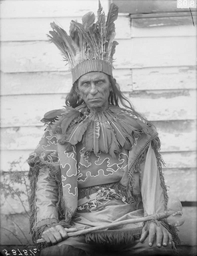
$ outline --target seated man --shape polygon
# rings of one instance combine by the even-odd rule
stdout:
[[[29,175],[31,187],[30,207],[31,211],[31,230],[34,242],[41,238],[44,245],[40,255],[95,255],[101,251],[101,255],[106,252],[116,253],[123,252],[125,256],[143,253],[172,254],[176,245],[179,241],[175,227],[183,223],[181,215],[181,205],[179,201],[168,197],[162,172],[162,160],[159,151],[160,143],[157,132],[153,125],[138,113],[134,109],[128,100],[123,96],[112,74],[112,61],[117,43],[114,39],[115,31],[114,22],[118,15],[118,8],[112,3],[107,18],[107,20],[99,2],[98,19],[96,23],[94,13],[87,13],[82,19],[82,24],[72,21],[70,29],[70,36],[61,28],[54,23],[50,25],[54,28],[50,33],[50,39],[61,51],[71,68],[73,83],[70,93],[66,96],[66,108],[47,112],[42,120],[47,126],[44,134],[38,146],[28,159],[30,167]],[[75,232],[101,226],[106,224],[106,229],[98,232],[74,236]],[[115,224],[124,220],[134,220],[138,222],[107,229],[107,224]],[[158,220],[157,216],[171,210],[175,215]],[[156,217],[146,221],[142,218],[153,214]]]

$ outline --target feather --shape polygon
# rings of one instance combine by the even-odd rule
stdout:
[[[52,27],[54,31],[56,31],[63,40],[70,51],[74,56],[76,51],[76,47],[75,43],[69,35],[68,37],[68,35],[65,30],[64,30],[61,28],[56,24],[55,23],[54,21],[52,24],[51,22],[51,27]]]
[[[120,149],[119,145],[117,141],[116,137],[114,133],[112,133],[112,143],[111,143],[109,152],[110,154],[113,158],[117,158],[116,152],[117,153],[118,153]]]
[[[114,41],[113,43],[116,33],[114,32],[112,32],[110,39],[108,42],[108,44],[106,54],[107,52],[106,56],[107,54],[106,59],[107,57],[109,61],[111,58],[111,54],[112,48],[114,44],[113,45]]]
[[[94,147],[93,146],[93,139],[94,135],[93,137],[94,129],[94,122],[92,119],[87,129],[86,133],[84,137],[84,145],[87,151],[92,151]]]
[[[115,131],[116,137],[120,145],[123,147],[125,142],[125,137],[121,130],[122,130],[120,125],[118,124],[116,119],[113,115],[108,112],[107,114],[106,112],[106,115],[109,121],[112,126],[112,127]]]
[[[83,16],[82,19],[82,23],[84,27],[84,28],[87,32],[91,26],[92,26],[95,20],[95,16],[93,12],[89,12]]]
[[[114,21],[117,19],[118,15],[118,7],[114,4],[112,3],[110,6],[110,7],[107,18],[106,25],[106,39],[109,40],[111,36],[111,35],[115,30],[115,26]]]
[[[42,117],[41,122],[48,123],[53,122],[65,112],[65,109],[56,109],[51,111],[50,111],[46,113],[45,114],[43,118]]]
[[[102,151],[106,153],[109,153],[109,148],[110,150],[111,146],[113,139],[112,140],[113,136],[113,132],[111,128],[112,127],[107,126],[102,124],[101,138],[103,138],[100,141],[101,152]]]
[[[100,127],[99,122],[95,120],[94,122],[94,126],[93,141],[94,144],[93,145],[94,150],[94,154],[97,155],[99,151],[99,143],[100,131]]]
[[[59,131],[59,127],[61,128],[61,132],[62,134],[66,134],[67,130],[68,127],[75,118],[79,117],[80,113],[74,109],[72,109],[68,108],[67,111],[59,116],[58,120],[56,121],[52,130],[54,131],[52,132],[56,132],[58,128]]]
[[[78,51],[76,52],[76,56],[74,61],[76,65],[86,59],[85,57],[86,57],[85,53],[86,49],[86,47],[81,33],[79,33],[77,28],[76,27],[73,22],[71,22],[70,27],[70,35],[73,40],[74,41],[75,41],[78,47]]]
[[[60,28],[55,22],[51,23],[51,26],[53,30],[54,31],[49,31],[50,35],[47,36],[51,39],[49,40],[54,43],[62,53],[65,57],[66,60],[68,61],[73,65],[74,56],[75,56],[77,50],[77,46],[75,42],[73,41],[71,37],[67,35],[66,31],[61,28]]]
[[[89,124],[89,119],[87,116],[84,120],[74,127],[72,131],[68,137],[67,138],[67,142],[68,142],[73,145],[75,145],[79,142],[81,141],[83,136],[86,131]]]
[[[73,42],[74,40],[76,44],[79,48],[80,46],[80,40],[78,32],[76,29],[76,28],[71,21],[70,26],[69,32],[71,39],[72,37]]]
[[[59,36],[56,32],[52,31],[50,31],[48,32],[52,35],[46,35],[49,37],[49,41],[55,44],[57,47],[61,52],[65,58],[67,60],[72,61],[68,52],[68,49],[61,37],[59,37]]]
[[[94,47],[94,54],[96,58],[99,58],[100,54],[100,48],[98,43],[97,42],[97,38],[96,40],[95,33],[93,31],[94,28],[90,28],[90,32],[89,32],[92,42],[92,43]]]
[[[106,117],[103,114],[98,116],[100,125],[100,132],[99,147],[102,152],[109,153],[109,148],[111,147],[112,139],[112,132],[113,132]]]
[[[114,54],[115,54],[115,49],[118,44],[117,40],[116,42],[115,40],[112,44],[112,46],[109,58],[112,59]]]
[[[71,21],[78,31],[78,33],[80,33],[84,38],[86,42],[89,46],[91,49],[91,51],[94,51],[94,47],[93,45],[90,37],[86,30],[84,29],[83,25],[77,22],[72,20],[73,21]]]
[[[77,119],[78,118],[80,114],[79,112],[75,110],[71,110],[70,112],[65,115],[61,123],[62,134],[66,135],[68,127],[69,127],[73,120]]]
[[[105,18],[105,14],[101,5],[100,0],[99,3],[99,7],[97,13],[98,18],[97,23],[98,30],[99,36],[99,41],[98,39],[99,44],[101,59],[103,59],[105,52],[105,47],[104,49],[106,39],[106,35]]]

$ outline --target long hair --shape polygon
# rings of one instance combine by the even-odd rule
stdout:
[[[120,88],[117,82],[116,83],[116,79],[111,76],[108,75],[109,81],[111,85],[112,91],[111,91],[109,96],[108,101],[110,105],[119,106],[120,108],[120,104],[127,109],[128,109],[133,112],[133,114],[146,120],[143,116],[136,111],[130,102],[123,94],[120,90]],[[83,101],[79,96],[77,92],[78,81],[76,81],[73,85],[69,93],[66,98],[65,102],[66,106],[69,106],[75,108],[83,103]]]

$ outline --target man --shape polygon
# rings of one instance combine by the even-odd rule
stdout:
[[[122,252],[129,255],[144,253],[172,254],[172,247],[179,242],[175,227],[183,223],[182,218],[178,215],[160,220],[154,219],[138,223],[118,226],[114,230],[109,229],[87,235],[71,236],[77,231],[114,223],[121,221],[162,213],[168,210],[181,214],[181,206],[178,200],[173,199],[169,201],[162,173],[162,162],[159,150],[160,144],[157,132],[152,124],[135,111],[128,100],[123,96],[112,74],[112,61],[117,43],[114,39],[115,33],[114,22],[118,15],[118,9],[115,4],[111,4],[107,18],[107,20],[99,2],[98,18],[96,23],[94,13],[89,13],[83,16],[82,24],[72,21],[69,35],[61,28],[54,23],[50,24],[54,30],[50,32],[50,39],[60,50],[70,65],[73,81],[73,86],[66,99],[66,108],[47,112],[42,120],[47,126],[46,131],[37,148],[29,157],[30,170],[29,175],[31,186],[30,206],[31,210],[31,230],[35,243],[40,237],[47,247],[42,250],[42,255],[94,255],[98,252]]]

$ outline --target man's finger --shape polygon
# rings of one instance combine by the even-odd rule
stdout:
[[[49,243],[52,243],[53,244],[57,242],[53,234],[54,233],[53,228],[51,228],[49,229],[45,231],[44,231],[42,236],[45,240],[46,241]]]
[[[64,229],[61,225],[57,225],[56,228],[59,232],[60,233],[62,238],[67,238],[68,236],[67,231],[66,233],[65,227]]]
[[[163,232],[163,246],[167,246],[168,245],[169,237],[168,233],[165,229]]]
[[[46,233],[42,235],[42,238],[48,243],[50,243],[51,242],[49,236],[48,237],[47,233]]]
[[[169,240],[169,244],[172,245],[173,242],[172,235],[168,233]]]
[[[156,242],[158,247],[161,247],[163,236],[163,231],[161,227],[159,226],[157,226],[156,229]]]
[[[154,223],[150,223],[149,232],[149,246],[152,246],[154,242],[156,233],[156,224]]]
[[[60,234],[59,230],[55,227],[53,231],[52,232],[53,235],[56,241],[56,242],[60,242],[62,239],[61,232]]]
[[[148,231],[143,230],[140,238],[140,241],[142,244],[148,235]]]

